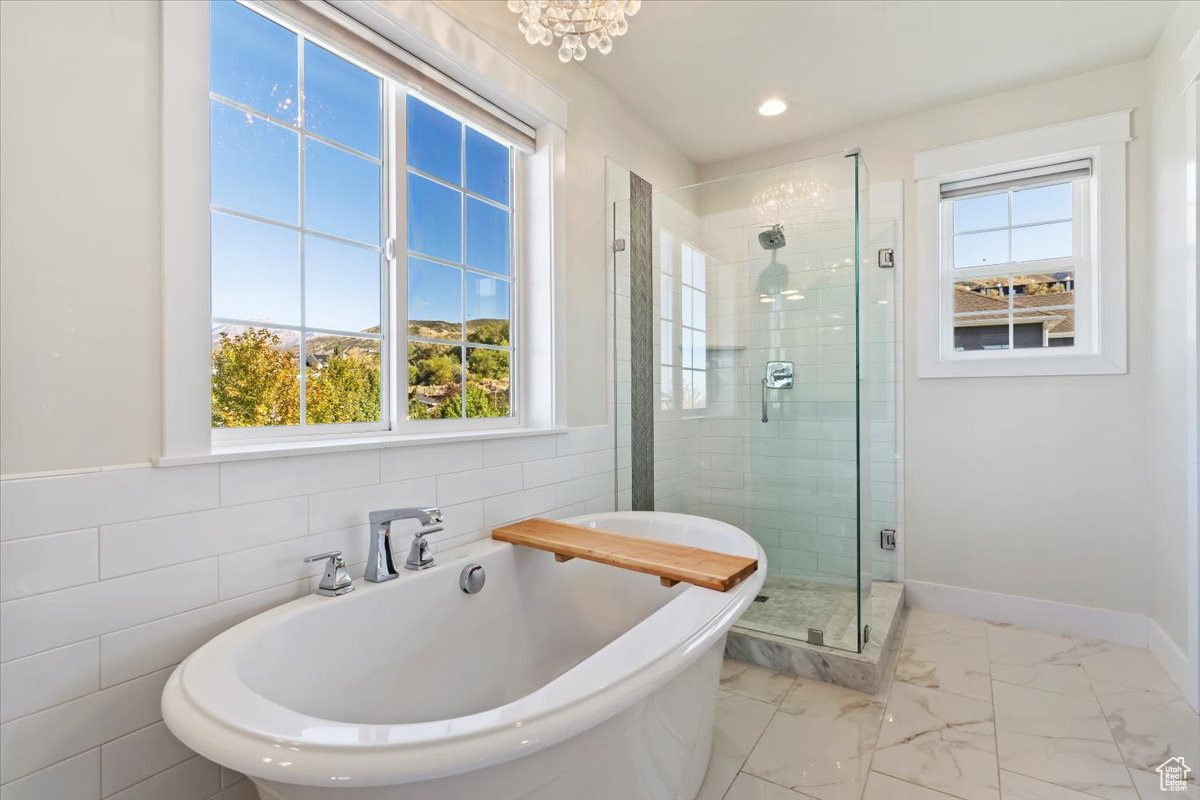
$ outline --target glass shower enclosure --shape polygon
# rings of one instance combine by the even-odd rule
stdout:
[[[629,196],[613,203],[614,272],[612,276],[618,509],[672,511],[714,518],[742,528],[760,543],[767,558],[767,577],[761,595],[738,622],[741,630],[860,652],[870,634],[871,554],[881,536],[871,514],[872,421],[889,421],[888,395],[872,385],[875,378],[889,378],[893,350],[871,339],[886,323],[894,271],[878,265],[877,253],[868,253],[868,173],[860,153],[851,151],[658,193],[632,175]]]

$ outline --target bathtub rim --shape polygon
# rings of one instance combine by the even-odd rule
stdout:
[[[569,521],[601,521],[627,515],[669,517],[730,532],[730,546],[756,550],[760,568],[730,592],[719,593],[696,586],[687,587],[659,609],[554,680],[509,703],[460,717],[417,723],[369,724],[325,720],[291,710],[249,689],[230,668],[213,672],[214,665],[231,664],[237,649],[265,626],[279,623],[329,599],[309,596],[281,605],[229,629],[193,653],[172,673],[163,691],[162,711],[168,726],[181,741],[205,757],[250,776],[284,783],[321,786],[379,786],[444,778],[512,760],[553,745],[598,724],[661,688],[725,635],[760,588],[765,575],[765,553],[749,535],[725,522],[666,512],[604,512],[573,517]],[[483,539],[443,553],[442,571],[455,570],[464,558],[496,553],[515,546]],[[205,693],[216,692],[234,712],[220,715],[194,696],[197,683]],[[402,581],[362,587],[370,592],[390,590]],[[433,577],[438,567],[410,578]],[[208,667],[208,676],[194,672]]]

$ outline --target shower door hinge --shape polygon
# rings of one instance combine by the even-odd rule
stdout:
[[[878,266],[881,268],[894,268],[894,248],[883,248],[878,251]]]
[[[626,242],[624,238],[619,238],[614,240],[612,245],[614,252],[623,252],[626,248]]]
[[[871,627],[869,624],[863,626],[863,645],[869,644],[870,639]]]
[[[896,550],[896,530],[886,528],[881,530],[880,535],[880,545],[883,550]]]

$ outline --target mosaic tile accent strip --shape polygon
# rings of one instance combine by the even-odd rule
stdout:
[[[632,172],[630,178],[631,199],[630,204],[631,378],[632,465],[632,510],[654,510],[655,485],[654,472],[654,370],[653,327],[656,321],[653,298],[654,278],[652,227],[652,186],[646,181]]]

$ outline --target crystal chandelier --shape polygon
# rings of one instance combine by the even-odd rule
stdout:
[[[641,0],[507,0],[509,10],[520,15],[518,27],[528,43],[550,46],[558,38],[561,42],[557,52],[560,61],[567,63],[572,60],[583,61],[589,47],[603,54],[609,53],[613,45],[613,37],[624,35],[628,28],[627,17],[635,15],[641,6]]]

